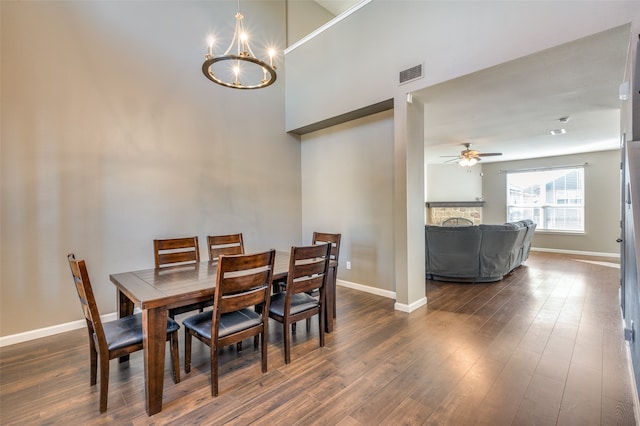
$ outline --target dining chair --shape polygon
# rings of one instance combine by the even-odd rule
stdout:
[[[157,239],[153,240],[154,246],[155,269],[161,269],[179,266],[186,266],[193,265],[197,267],[200,261],[198,237],[189,237],[170,239]],[[169,309],[169,317],[173,319],[177,315],[195,310],[202,312],[204,308],[212,305],[212,301],[205,301]]]
[[[105,412],[107,408],[109,369],[110,360],[124,356],[136,351],[143,349],[142,315],[138,314],[124,317],[114,321],[103,323],[100,316],[84,260],[76,260],[75,255],[72,253],[68,255],[68,260],[87,326],[89,337],[90,359],[90,386],[96,386],[98,362],[100,371],[100,412]],[[179,325],[169,317],[167,321],[167,339],[170,343],[173,379],[175,383],[180,383],[178,344],[178,333]]]
[[[244,254],[244,246],[242,233],[237,234],[211,236],[207,236],[207,243],[209,255],[209,260],[213,262],[218,260],[219,255],[227,255]],[[242,340],[236,344],[236,349],[239,353],[242,352]]]
[[[218,263],[216,284],[214,295],[213,310],[200,313],[189,317],[183,320],[185,331],[185,372],[189,374],[191,367],[191,356],[192,336],[210,346],[211,396],[218,396],[218,349],[251,337],[259,336],[262,347],[262,373],[267,372],[267,347],[268,313],[275,255],[275,249],[260,253],[239,255],[220,255]],[[255,305],[262,305],[266,307],[261,313],[256,312]]]
[[[209,256],[209,261],[217,261],[219,255],[227,255],[244,254],[244,246],[242,232],[237,234],[210,236],[207,237]]]
[[[285,290],[272,295],[269,308],[269,317],[283,324],[284,352],[285,364],[290,364],[291,340],[291,326],[298,321],[318,315],[319,321],[319,339],[320,347],[324,347],[325,319],[325,290],[327,279],[331,248],[330,244],[308,246],[291,248],[290,261]],[[310,294],[318,289],[317,298]]]
[[[327,285],[331,287],[329,291],[327,291],[327,302],[332,304],[332,313],[334,320],[336,317],[336,310],[337,306],[336,299],[336,287],[337,273],[339,258],[341,234],[314,232],[312,239],[312,244],[328,243],[331,244],[331,259],[329,265],[329,276]]]

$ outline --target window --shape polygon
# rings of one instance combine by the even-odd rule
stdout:
[[[573,167],[571,168],[558,168],[534,171],[508,172],[507,177],[507,221],[514,221],[526,219],[532,219],[537,225],[537,230],[545,230],[571,232],[584,232],[584,167]]]

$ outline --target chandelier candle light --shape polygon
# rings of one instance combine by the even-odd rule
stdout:
[[[226,87],[238,89],[256,89],[266,87],[276,82],[276,68],[273,64],[275,49],[269,49],[269,59],[268,63],[257,58],[251,49],[248,36],[244,28],[243,21],[244,16],[240,12],[240,0],[238,0],[238,10],[235,16],[236,20],[235,31],[231,43],[222,56],[215,56],[213,51],[215,40],[213,36],[207,37],[208,49],[202,68],[203,73],[209,80]],[[235,48],[235,53],[230,53]]]

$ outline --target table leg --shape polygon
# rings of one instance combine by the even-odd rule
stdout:
[[[133,314],[134,310],[134,304],[125,294],[118,290],[118,314],[119,318],[125,317]]]
[[[151,309],[143,309],[142,314],[144,363],[145,377],[145,402],[147,414],[150,416],[161,411],[162,406],[164,369],[167,315],[167,311],[165,307],[160,307]]]
[[[338,310],[338,306],[336,302],[336,300],[339,298],[335,295],[339,292],[337,287],[338,283],[338,268],[336,267],[337,268],[333,268],[333,319],[336,319],[336,311]]]
[[[325,331],[330,334],[333,330],[334,318],[334,305],[336,286],[335,280],[336,272],[336,267],[330,267],[328,273],[325,292],[326,296],[325,305]]]
[[[335,321],[336,317],[337,305],[336,299],[337,301],[337,267],[335,267],[333,273],[333,302],[333,318]]]
[[[125,294],[118,290],[118,317],[122,318],[133,314],[134,310],[134,304]],[[124,356],[120,357],[118,362],[121,363],[125,362],[129,360],[129,354]]]

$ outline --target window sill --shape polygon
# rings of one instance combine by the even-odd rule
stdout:
[[[586,234],[586,232],[582,231],[572,231],[550,230],[540,230],[536,229],[534,234],[539,234],[560,235],[581,236],[587,235]]]

